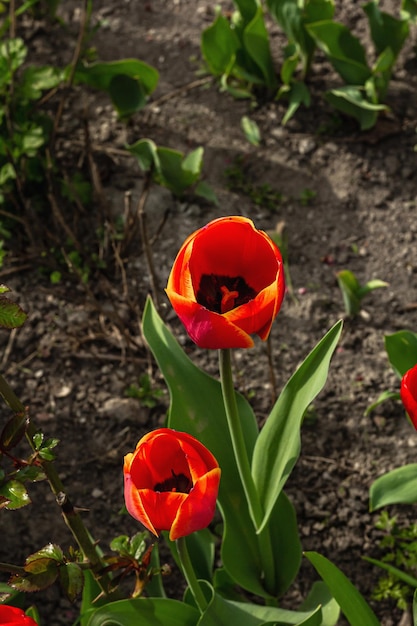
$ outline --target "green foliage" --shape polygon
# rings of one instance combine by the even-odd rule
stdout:
[[[341,270],[336,275],[339,286],[342,293],[346,314],[350,316],[355,316],[361,311],[361,304],[364,297],[373,290],[387,286],[387,283],[378,279],[374,279],[369,281],[363,285],[360,284],[354,273],[349,270]]]
[[[334,0],[305,0],[301,2],[297,0],[268,0],[267,4],[272,16],[276,19],[288,38],[288,43],[284,50],[284,59],[280,73],[282,84],[277,94],[277,99],[284,98],[289,101],[287,111],[282,121],[284,125],[294,115],[301,104],[308,107],[311,101],[308,89],[304,81],[311,66],[316,45],[307,27],[312,22],[319,20],[332,19],[334,12]],[[301,70],[298,76],[299,65],[301,65]]]
[[[138,384],[131,384],[125,391],[125,395],[132,398],[137,398],[143,406],[150,408],[155,408],[164,394],[164,389],[157,389],[153,388],[151,379],[147,373],[143,373],[139,378]]]
[[[315,552],[306,552],[305,555],[326,584],[343,613],[351,626],[380,626],[379,622],[371,608],[359,592],[340,570],[336,566],[323,556]]]
[[[417,334],[407,330],[401,330],[384,337],[384,341],[385,347],[389,361],[395,373],[400,380],[406,372],[414,366],[417,362]],[[367,409],[365,414],[368,414],[384,402],[388,400],[401,400],[399,391],[395,391],[385,390]]]
[[[174,194],[179,196],[183,195],[185,191],[194,186],[194,192],[198,195],[207,198],[214,197],[210,193],[206,186],[203,187],[198,184],[202,173],[203,155],[203,148],[199,147],[187,155],[179,151],[165,147],[159,147],[151,139],[142,139],[127,147],[128,151],[136,158],[141,169],[150,173],[154,182],[170,189]]]
[[[233,191],[246,195],[255,205],[260,206],[276,213],[283,202],[284,198],[282,193],[274,189],[268,184],[257,184],[252,181],[250,175],[248,174],[244,156],[237,156],[231,165],[225,169],[225,175],[227,182],[228,188]]]
[[[208,71],[220,79],[222,88],[237,98],[246,98],[252,96],[254,88],[262,87],[272,91],[276,89],[277,83],[270,50],[269,38],[264,19],[261,3],[256,0],[235,0],[236,9],[230,20],[219,12],[213,24],[203,31],[201,42],[202,52]]]
[[[359,39],[351,33],[347,27],[331,20],[325,19],[308,25],[308,31],[318,45],[323,51],[334,68],[347,85],[333,89],[326,93],[326,98],[332,106],[357,120],[362,130],[370,129],[376,122],[379,112],[387,109],[384,101],[395,62],[409,33],[409,21],[407,17],[396,18],[380,10],[376,0],[372,0],[362,7],[367,16],[372,41],[374,45],[376,60],[372,65],[368,62],[365,49]]]
[[[222,559],[227,573],[242,587],[265,598],[270,596],[264,587],[257,535],[248,508],[234,457],[230,453],[231,443],[227,428],[221,385],[196,367],[183,352],[159,317],[149,299],[143,316],[143,332],[163,373],[171,394],[171,405],[169,413],[169,426],[178,430],[183,430],[195,436],[214,453],[222,469],[222,478],[219,494],[219,503],[225,525],[222,547]],[[275,576],[275,595],[281,595],[288,587],[296,575],[301,555],[294,509],[282,489],[299,451],[299,429],[305,409],[324,384],[325,373],[341,330],[340,322],[328,334],[304,362],[283,391],[268,421],[259,435],[256,421],[250,406],[240,394],[236,396],[249,458],[253,458],[253,477],[266,512],[262,523],[265,533],[272,527],[271,542],[274,559],[279,566]],[[189,419],[189,415],[199,415],[199,421]],[[245,552],[238,548],[245,544]]]
[[[148,96],[153,92],[157,85],[159,79],[159,75],[156,69],[144,62],[136,59],[121,59],[123,60],[108,62],[82,63],[77,67],[74,78],[76,82],[86,84],[91,87],[108,93],[116,110],[121,118],[127,118],[144,107]]]
[[[4,285],[0,285],[0,327],[6,328],[8,329],[17,328],[23,325],[27,318],[27,314],[23,311],[19,305],[13,302],[8,298],[3,295],[11,290]]]
[[[375,480],[372,484],[370,490],[370,510],[373,511],[384,506],[401,503],[412,504],[417,502],[417,464],[408,464],[386,473]]]
[[[417,585],[417,523],[408,523],[403,526],[398,524],[397,516],[390,517],[385,510],[375,522],[375,527],[386,534],[380,541],[378,547],[386,553],[382,560],[367,558],[365,559],[387,572],[379,578],[372,595],[375,600],[394,599],[398,607],[403,610],[407,609],[411,602]]]

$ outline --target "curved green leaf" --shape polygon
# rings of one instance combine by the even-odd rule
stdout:
[[[393,504],[412,504],[417,502],[417,463],[412,463],[395,469],[381,476],[374,481],[370,488],[370,510],[373,511],[381,507]]]
[[[167,383],[171,398],[168,421],[169,427],[189,433],[199,439],[216,457],[222,470],[222,478],[219,491],[219,503],[225,524],[224,536],[222,546],[222,556],[225,567],[231,577],[247,590],[262,596],[266,595],[262,585],[262,571],[257,541],[234,457],[231,453],[232,445],[228,429],[220,383],[195,366],[181,348],[159,316],[151,300],[147,300],[142,321],[143,333]],[[236,394],[239,414],[242,421],[248,455],[250,459],[258,432],[256,419],[250,406],[241,394]]]
[[[252,471],[255,483],[259,492],[265,515],[261,528],[267,524],[276,501],[299,455],[300,449],[300,429],[305,411],[325,384],[331,357],[337,345],[342,329],[343,322],[339,321],[325,336],[313,350],[285,386],[258,437],[255,447],[252,462]]]
[[[122,74],[139,81],[146,95],[150,95],[156,88],[159,78],[159,72],[153,67],[144,62],[137,59],[123,59],[118,61],[106,62],[98,62],[90,64],[79,65],[76,69],[74,78],[76,82],[84,83],[94,88],[108,92],[112,81],[114,77]]]
[[[417,364],[417,334],[406,330],[402,330],[389,335],[384,336],[385,349],[386,349],[389,361],[398,377],[401,379],[406,372]]]
[[[215,76],[220,76],[226,72],[232,63],[239,45],[238,39],[234,31],[232,30],[228,21],[223,15],[219,14],[213,24],[203,31],[201,39],[201,47],[202,53],[211,74]]]
[[[363,85],[371,75],[371,70],[367,64],[365,50],[358,38],[354,36],[348,28],[342,24],[331,20],[322,20],[322,21],[311,23],[306,25],[307,30],[319,46],[327,56],[330,62],[346,83],[353,85]]]
[[[347,115],[356,119],[360,126],[361,130],[367,130],[373,127],[377,121],[379,112],[388,109],[387,105],[378,104],[374,104],[368,101],[364,96],[362,90],[354,86],[346,85],[332,90],[325,93],[325,99],[336,109]]]
[[[111,79],[109,86],[109,94],[116,109],[120,116],[121,117],[126,117],[136,112],[145,106],[146,102],[146,94],[140,82],[136,79],[124,74],[117,74]]]
[[[275,73],[270,50],[268,32],[265,26],[262,7],[259,6],[254,17],[246,27],[243,32],[243,41],[247,52],[253,61],[260,70],[265,84],[271,90],[276,88],[277,84],[277,79]]]
[[[182,602],[163,598],[140,598],[132,599],[122,600],[107,604],[93,612],[88,622],[88,626],[126,626],[136,624],[140,624],[140,626],[196,626],[199,616],[199,612],[193,607]]]
[[[294,611],[282,609],[274,607],[264,606],[251,603],[231,601],[223,597],[212,589],[210,585],[206,585],[207,589],[211,591],[212,596],[208,606],[198,623],[198,626],[227,626],[239,624],[239,626],[275,626],[279,625],[316,626],[321,626],[322,618],[322,614],[320,605],[311,611]]]
[[[388,572],[412,588],[417,588],[417,578],[403,571],[398,568],[393,566],[387,562],[386,562],[368,557],[363,557],[364,560]]]
[[[351,626],[381,626],[376,616],[371,608],[360,593],[343,573],[332,563],[326,558],[316,552],[306,552],[305,555],[327,585],[348,621]]]

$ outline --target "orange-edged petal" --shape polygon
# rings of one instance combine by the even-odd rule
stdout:
[[[228,314],[223,315],[210,311],[201,305],[194,301],[189,300],[174,292],[169,292],[167,287],[167,293],[172,305],[185,327],[191,339],[201,348],[215,349],[228,348],[247,348],[251,347],[255,344],[249,334],[228,320]]]
[[[417,364],[405,373],[402,379],[401,384],[400,393],[403,405],[411,420],[415,429],[417,430]]]
[[[220,480],[221,472],[220,468],[215,468],[200,478],[198,480],[191,491],[181,505],[178,510],[177,514],[170,531],[170,539],[173,541],[180,537],[189,535],[193,532],[200,530],[208,526],[212,520],[214,515]]]
[[[126,507],[130,515],[136,519],[141,523],[151,532],[157,536],[163,530],[170,530],[178,513],[181,504],[188,498],[188,494],[173,492],[159,492],[149,489],[143,489],[137,490],[129,474],[125,474],[125,499]]]

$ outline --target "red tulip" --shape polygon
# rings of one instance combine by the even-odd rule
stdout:
[[[215,510],[221,471],[215,458],[201,443],[189,434],[175,431],[167,428],[161,428],[145,435],[138,443],[135,452],[125,455],[124,466],[125,499],[127,511],[157,537],[162,530],[169,530],[172,541],[206,527],[212,520]]]
[[[187,238],[176,257],[169,277],[166,292],[174,309],[180,318],[192,340],[201,348],[247,348],[253,346],[252,334],[258,334],[263,341],[267,339],[273,322],[281,306],[285,289],[283,264],[280,252],[272,240],[262,231],[256,230],[252,221],[244,217],[232,216],[216,219]]]
[[[0,605],[0,624],[4,624],[6,626],[37,626],[37,623],[31,617],[27,616],[23,610],[19,608],[7,605]]]
[[[408,414],[416,430],[417,430],[417,364],[405,373],[402,379],[400,391],[401,398],[406,411]]]

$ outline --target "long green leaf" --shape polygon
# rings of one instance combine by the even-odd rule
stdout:
[[[386,562],[368,557],[363,557],[365,561],[366,561],[388,572],[400,580],[408,585],[413,588],[417,588],[417,578],[397,568]]]
[[[222,546],[222,558],[228,574],[243,587],[253,593],[263,596],[265,592],[262,585],[262,573],[258,545],[234,458],[224,407],[220,383],[195,366],[181,348],[157,313],[150,298],[145,307],[142,323],[144,336],[163,374],[170,391],[171,401],[168,422],[169,427],[188,432],[200,440],[216,456],[222,471],[219,494],[219,503],[225,523],[224,536]],[[258,432],[256,420],[251,407],[241,395],[237,394],[238,409],[245,436],[248,454],[250,459]]]
[[[88,623],[88,626],[126,626],[136,624],[140,624],[140,626],[196,626],[198,621],[199,613],[195,608],[182,602],[163,598],[139,598],[118,601],[104,605],[93,613]]]
[[[349,622],[350,626],[381,626],[376,616],[371,608],[360,593],[343,573],[332,563],[326,558],[316,552],[306,552],[305,555],[314,567],[326,584]]]
[[[270,50],[268,33],[264,21],[262,7],[259,6],[255,16],[245,29],[243,33],[243,41],[247,52],[253,61],[260,70],[266,86],[271,90],[275,89],[277,85],[277,81],[274,69]]]
[[[412,463],[395,469],[381,476],[374,481],[370,488],[370,510],[373,511],[384,506],[395,504],[412,504],[417,502],[417,463]]]
[[[309,626],[320,626],[322,621],[321,614],[322,614],[320,605],[309,611],[300,611],[300,612],[243,602],[230,601],[214,591],[210,585],[206,585],[207,590],[211,592],[211,599],[208,607],[198,623],[198,626],[233,626],[239,624],[239,626],[282,626],[286,625]]]
[[[255,446],[252,463],[252,472],[264,509],[264,518],[261,529],[267,524],[276,501],[299,455],[300,449],[300,428],[305,411],[325,384],[331,357],[337,345],[342,329],[342,321],[339,321],[325,336],[313,350],[285,386],[259,435]]]

